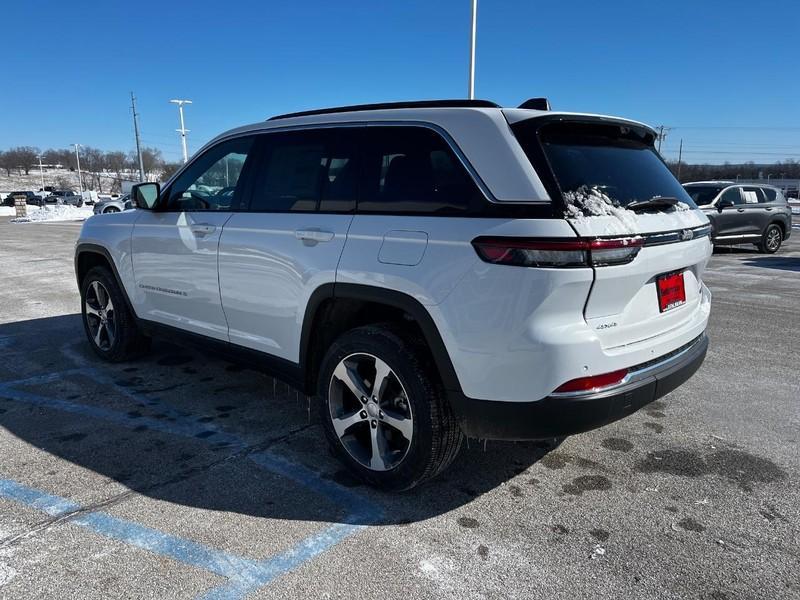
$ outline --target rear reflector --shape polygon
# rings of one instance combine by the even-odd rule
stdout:
[[[578,267],[601,266],[624,264],[631,262],[644,244],[644,238],[636,237],[587,239],[583,238],[551,240],[509,237],[477,237],[472,243],[481,259],[490,263],[516,266],[539,267]]]
[[[556,393],[588,392],[620,383],[629,372],[626,368],[621,370],[594,376],[580,378],[572,380],[562,385],[554,391]]]

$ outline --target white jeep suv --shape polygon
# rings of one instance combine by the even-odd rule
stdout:
[[[388,489],[407,489],[437,474],[453,460],[464,437],[517,440],[553,438],[588,430],[621,418],[676,388],[693,374],[706,356],[710,295],[700,278],[712,251],[708,222],[653,149],[654,131],[641,123],[610,117],[500,107],[490,102],[461,100],[366,105],[283,115],[224,133],[205,146],[162,188],[153,182],[137,185],[132,192],[138,210],[91,217],[83,227],[74,256],[86,333],[97,355],[116,362],[143,352],[151,335],[168,334],[244,360],[284,380],[317,399],[326,436],[341,460],[366,482]]]

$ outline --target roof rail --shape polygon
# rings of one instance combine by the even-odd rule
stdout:
[[[389,109],[414,108],[458,108],[462,107],[483,108],[501,108],[498,104],[485,100],[453,99],[449,100],[432,100],[401,102],[394,102],[356,105],[304,111],[283,114],[270,117],[269,121],[288,118],[315,115],[362,111]]]

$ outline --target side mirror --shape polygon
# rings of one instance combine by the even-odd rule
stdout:
[[[153,210],[157,203],[160,192],[160,187],[158,183],[147,182],[134,185],[131,191],[131,197],[135,206],[140,209],[149,210]]]
[[[734,206],[734,204],[732,200],[728,199],[721,199],[717,204],[717,208],[720,213],[724,208],[726,208]]]

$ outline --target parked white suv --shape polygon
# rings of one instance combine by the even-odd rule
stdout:
[[[208,144],[162,188],[153,183],[139,184],[132,192],[139,210],[88,218],[77,243],[75,263],[87,336],[98,355],[113,362],[127,359],[146,349],[149,336],[161,333],[197,342],[265,369],[318,399],[324,430],[337,455],[358,475],[376,487],[407,489],[441,472],[456,456],[463,437],[516,440],[554,438],[591,429],[627,415],[687,381],[706,357],[710,294],[700,278],[712,251],[708,222],[653,149],[654,131],[641,123],[610,117],[503,108],[487,101],[434,101],[339,108],[280,116],[227,132]]]

